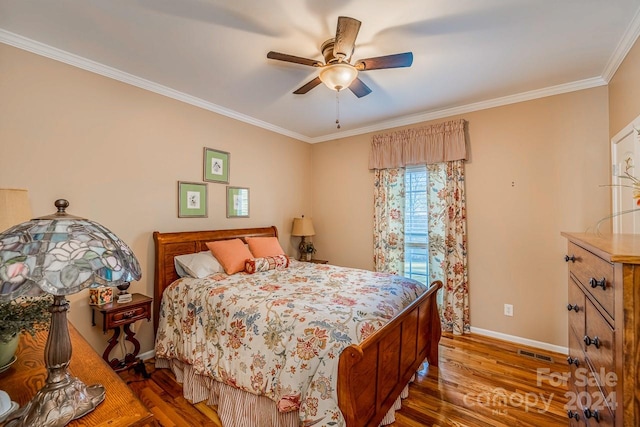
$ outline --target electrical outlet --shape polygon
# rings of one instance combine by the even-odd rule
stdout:
[[[513,316],[513,305],[511,304],[504,304],[504,315],[507,316]]]

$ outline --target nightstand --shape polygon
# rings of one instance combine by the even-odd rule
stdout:
[[[316,259],[307,260],[305,259],[301,259],[300,261],[313,263],[318,264],[328,264],[328,260]]]
[[[139,320],[146,319],[151,320],[151,304],[153,299],[141,294],[132,294],[132,301],[124,303],[120,303],[114,302],[102,305],[92,305],[92,324],[96,327],[96,311],[103,315],[98,317],[98,323],[101,323],[103,331],[106,334],[108,330],[113,329],[113,336],[108,340],[108,345],[103,354],[103,359],[117,372],[133,367],[146,378],[148,377],[143,361],[137,357],[140,350],[140,343],[135,337],[135,333],[131,330],[130,325]],[[134,351],[125,355],[123,359],[114,358],[110,360],[109,355],[118,343],[121,330],[122,327],[126,336],[125,339],[134,345]]]

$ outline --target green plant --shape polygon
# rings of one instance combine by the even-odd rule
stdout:
[[[53,298],[49,295],[42,297],[24,297],[7,302],[0,303],[0,342],[7,342],[18,333],[26,332],[32,335],[39,331],[48,329],[51,316],[49,309],[52,303]]]

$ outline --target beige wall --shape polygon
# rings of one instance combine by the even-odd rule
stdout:
[[[153,296],[153,231],[195,230],[274,225],[278,227],[284,249],[293,255],[298,240],[289,236],[292,217],[311,211],[311,195],[302,176],[309,176],[312,167],[310,145],[143,90],[11,47],[0,43],[0,187],[25,188],[29,190],[34,216],[40,216],[54,212],[53,202],[59,197],[70,200],[70,213],[92,219],[109,228],[130,245],[141,263],[143,274],[142,280],[132,285],[131,291]],[[208,219],[177,219],[177,180],[202,182],[204,146],[230,152],[230,185],[250,187],[251,218],[245,219],[225,219],[225,185],[209,183]],[[72,322],[101,354],[108,338],[91,325],[87,289],[69,298],[72,302],[69,316]],[[140,321],[139,332],[143,353],[153,348],[152,325]]]
[[[370,134],[310,145],[60,63],[0,44],[0,187],[28,187],[35,216],[51,213],[54,199],[64,197],[71,201],[70,212],[101,222],[130,244],[143,266],[143,279],[132,286],[133,291],[152,295],[152,230],[169,231],[278,225],[286,251],[294,255],[298,239],[289,237],[290,219],[303,213],[313,216],[319,257],[335,264],[372,269],[372,236],[373,174],[367,170]],[[469,122],[470,158],[466,166],[469,245],[469,271],[472,326],[566,347],[566,268],[562,260],[566,244],[559,234],[562,230],[583,231],[607,214],[609,206],[608,175],[609,138],[640,114],[640,46],[637,42],[608,86],[461,115]],[[231,185],[251,187],[251,218],[230,220],[224,217],[224,185],[209,184],[209,219],[179,219],[176,215],[176,181],[202,181],[202,150],[205,146],[231,152]],[[72,297],[71,321],[100,352],[107,339],[91,326],[86,291]],[[152,349],[151,325],[139,324],[143,352]],[[514,304],[514,318],[502,316],[503,303]],[[301,180],[311,172],[313,180]],[[287,167],[267,167],[279,163]]]
[[[609,83],[609,105],[610,123],[609,134],[611,138],[640,115],[640,42],[636,41],[635,45],[631,49]]]
[[[562,346],[567,346],[567,317],[566,313],[567,273],[564,261],[566,242],[560,235],[560,231],[583,231],[608,214],[609,190],[599,186],[608,183],[608,138],[607,87],[601,87],[462,115],[468,122],[470,141],[470,158],[466,165],[468,222],[469,270],[471,323],[474,327]],[[318,255],[336,264],[373,269],[372,252],[373,173],[367,170],[371,134],[317,144],[313,148],[313,209]],[[503,303],[514,304],[514,317],[503,316]]]

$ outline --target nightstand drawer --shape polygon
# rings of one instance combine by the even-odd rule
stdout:
[[[93,324],[101,324],[102,328],[105,333],[109,330],[144,319],[151,320],[151,308],[152,298],[139,294],[132,294],[132,301],[124,303],[113,302],[100,306],[92,306],[93,312],[92,314]],[[101,314],[96,321],[95,316],[97,313]]]
[[[105,327],[109,329],[125,324],[133,322],[138,320],[147,319],[150,317],[150,309],[145,306],[130,308],[124,311],[119,312],[107,313],[105,320]]]

